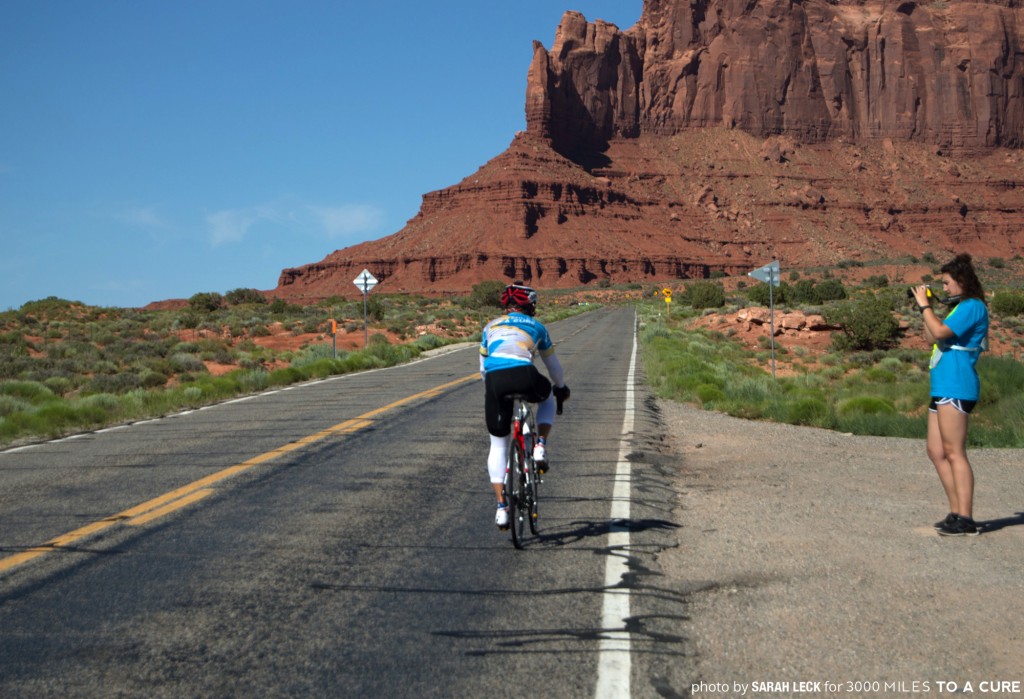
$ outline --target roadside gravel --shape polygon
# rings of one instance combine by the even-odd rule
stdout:
[[[974,694],[1024,697],[1024,451],[993,448],[968,452],[976,473],[976,519],[989,529],[979,537],[942,538],[931,527],[947,513],[945,499],[921,440],[851,436],[825,430],[742,420],[665,401],[657,402],[677,464],[679,547],[659,558],[664,573],[687,591],[690,612],[681,629],[691,649],[683,681],[693,696],[948,696],[964,691],[969,681]],[[982,682],[1018,683],[997,685],[999,693],[978,689]]]

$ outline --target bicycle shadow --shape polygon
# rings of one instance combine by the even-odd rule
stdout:
[[[986,533],[1000,530],[1007,527],[1018,526],[1024,526],[1024,512],[1017,512],[1014,516],[1005,517],[997,519],[981,521],[976,522],[981,531]]]
[[[613,532],[639,533],[654,530],[668,530],[676,529],[682,526],[670,521],[658,519],[624,519],[595,522],[572,522],[560,527],[549,530],[541,529],[536,538],[540,543],[559,545],[564,545],[578,542],[589,538],[605,536]]]

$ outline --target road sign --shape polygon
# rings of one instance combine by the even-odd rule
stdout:
[[[780,286],[780,266],[777,260],[748,273],[749,276],[769,284],[769,314],[771,321],[770,331],[771,345],[771,366],[773,381],[775,378],[775,337],[774,314],[774,300],[772,292],[773,288]]]
[[[671,297],[672,293],[672,289],[665,287],[662,291],[663,295],[667,297]]]
[[[365,268],[358,277],[354,280],[354,284],[361,290],[363,294],[367,294],[379,281]]]
[[[362,291],[364,300],[364,348],[368,345],[367,335],[367,297],[368,293],[379,281],[365,268],[359,276],[354,280],[354,284]]]
[[[769,264],[748,273],[749,276],[777,287],[780,285],[780,266],[778,261],[774,261]]]

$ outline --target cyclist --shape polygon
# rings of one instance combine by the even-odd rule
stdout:
[[[556,408],[555,397],[562,401],[569,399],[570,391],[565,383],[563,369],[557,357],[549,334],[544,325],[535,319],[537,292],[518,281],[503,289],[500,302],[506,313],[488,323],[484,329],[480,349],[480,368],[485,388],[485,417],[490,439],[490,448],[487,465],[489,475],[497,500],[496,524],[501,530],[509,527],[509,515],[503,492],[503,482],[510,439],[512,412],[512,394],[523,394],[532,403],[537,403],[537,421],[538,439],[533,452],[533,457],[541,474],[548,470],[547,440],[550,434]],[[551,377],[551,382],[532,364],[535,353],[540,355]]]

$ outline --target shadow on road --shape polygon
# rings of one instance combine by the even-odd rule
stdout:
[[[573,522],[553,530],[542,531],[537,537],[542,543],[549,544],[563,545],[577,542],[587,538],[604,536],[613,531],[625,531],[631,533],[637,533],[652,530],[666,530],[677,529],[680,525],[669,521],[657,519],[630,519],[628,520],[619,520],[592,522]]]
[[[1024,512],[1018,512],[1013,516],[997,519],[977,522],[978,526],[985,532],[993,532],[1007,527],[1018,526],[1024,526]]]

